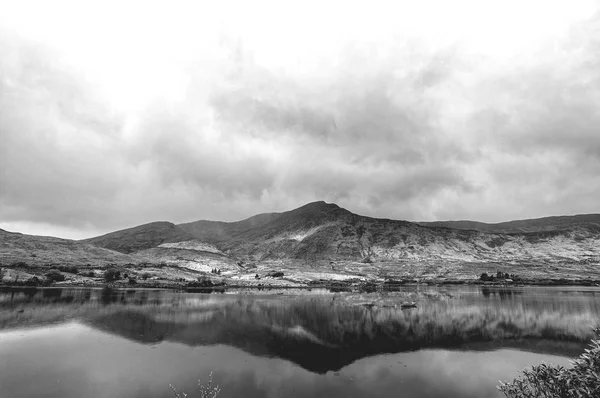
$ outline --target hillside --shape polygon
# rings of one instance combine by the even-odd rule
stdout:
[[[196,239],[207,242],[212,243],[228,241],[241,234],[260,227],[277,219],[282,213],[267,213],[260,214],[238,222],[226,222],[202,220],[193,222],[176,225],[181,229]]]
[[[492,224],[466,220],[452,221],[417,222],[422,226],[439,227],[476,230],[481,232],[496,233],[523,233],[562,230],[577,227],[600,227],[600,214],[581,214],[583,215],[546,217],[537,219],[517,220]]]
[[[291,211],[282,213],[271,221],[231,236],[228,240],[223,239],[215,245],[228,255],[248,261],[284,260],[325,261],[348,261],[412,263],[419,262],[475,262],[542,263],[597,262],[600,251],[600,228],[593,225],[570,225],[569,229],[513,234],[484,233],[477,231],[424,226],[404,221],[371,218],[354,214],[334,204],[315,202]]]
[[[105,266],[109,264],[124,264],[131,263],[138,260],[130,256],[93,245],[72,240],[43,236],[34,236],[0,230],[0,264],[7,266],[17,262],[23,262],[32,267],[69,264],[97,266]]]
[[[262,214],[237,222],[200,221],[177,225],[167,222],[152,223],[77,242],[56,238],[32,237],[4,232],[6,236],[17,236],[10,245],[5,242],[0,258],[3,264],[32,260],[37,264],[67,263],[79,266],[96,262],[100,265],[129,264],[127,272],[138,275],[149,272],[160,280],[187,281],[212,273],[245,285],[259,285],[263,277],[268,277],[268,283],[294,285],[323,280],[381,280],[389,278],[472,279],[482,274],[499,271],[535,279],[561,278],[572,279],[598,278],[600,274],[600,224],[596,224],[597,215],[559,217],[508,222],[503,228],[511,233],[481,231],[470,228],[453,228],[357,215],[334,204],[320,201],[311,203],[287,212]],[[275,271],[284,272],[285,278],[275,280],[270,275]],[[514,228],[523,228],[528,232],[514,232]],[[35,248],[45,241],[46,249]]]
[[[169,222],[154,222],[135,227],[117,231],[93,238],[82,240],[83,242],[123,253],[130,253],[158,246],[164,243],[172,243],[190,240],[193,238],[183,230],[174,224]]]

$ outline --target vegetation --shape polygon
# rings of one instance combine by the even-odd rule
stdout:
[[[145,271],[142,275],[142,279],[146,280],[151,277],[150,273],[146,272]]]
[[[506,280],[510,279],[512,280],[516,280],[520,279],[518,275],[506,273],[500,272],[502,271],[497,271],[496,275],[491,274],[489,275],[485,272],[481,274],[479,279],[482,281],[487,281]]]
[[[45,275],[45,276],[48,280],[52,282],[63,281],[66,279],[64,275],[57,269],[50,269]]]
[[[109,282],[117,280],[119,280],[121,277],[120,271],[114,268],[108,268],[104,273],[104,277],[105,281]]]
[[[565,368],[561,366],[554,366],[543,364],[524,370],[522,375],[509,383],[502,383],[498,388],[509,398],[529,398],[538,397],[542,398],[559,397],[567,398],[584,397],[600,397],[600,326],[594,330],[597,339],[592,341],[590,349],[586,349],[584,353],[574,360],[572,368]]]
[[[202,384],[202,382],[198,379],[198,388],[200,393],[199,398],[216,398],[221,390],[218,385],[213,386],[212,373],[211,371],[208,382],[206,386]],[[183,398],[189,395],[185,393],[179,393],[173,385],[168,385],[174,394],[175,398]]]
[[[78,274],[78,270],[76,266],[64,265],[62,265],[57,267],[59,271],[68,273],[77,274]]]
[[[209,288],[219,286],[224,286],[224,282],[213,282],[209,277],[205,276],[201,276],[197,278],[197,283],[196,281],[192,282],[189,282],[186,286],[190,288]]]

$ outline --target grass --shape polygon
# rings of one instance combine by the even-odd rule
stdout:
[[[498,388],[508,398],[539,398],[562,397],[566,398],[593,397],[600,397],[600,326],[593,329],[598,339],[593,339],[590,348],[573,361],[573,367],[567,368],[542,364],[522,371],[522,375],[508,383],[502,383]]]

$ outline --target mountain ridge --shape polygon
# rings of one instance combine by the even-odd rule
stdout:
[[[317,201],[286,212],[260,214],[235,222],[226,222],[202,220],[177,225],[166,221],[150,223],[67,244],[80,251],[71,261],[86,264],[91,249],[95,247],[106,250],[106,257],[117,260],[95,261],[100,265],[129,263],[149,267],[158,267],[163,275],[179,275],[185,279],[197,274],[222,271],[224,276],[249,283],[276,270],[286,269],[294,283],[313,279],[405,277],[446,278],[471,278],[492,268],[508,273],[523,273],[538,278],[553,274],[563,278],[600,274],[600,230],[599,215],[560,216],[540,219],[520,220],[502,226],[502,232],[477,230],[470,228],[449,228],[446,223],[424,225],[408,221],[369,217],[355,214],[333,203]],[[18,245],[0,234],[0,263],[9,264],[18,260],[28,261],[28,239],[35,243],[40,238],[23,236]],[[33,262],[37,264],[54,263],[51,244]],[[56,251],[63,251],[64,242],[55,241]],[[526,230],[514,232],[515,227]]]

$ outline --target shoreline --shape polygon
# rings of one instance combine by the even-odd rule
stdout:
[[[0,290],[46,289],[63,288],[101,289],[107,288],[121,290],[167,290],[193,293],[198,292],[214,292],[238,289],[257,290],[302,290],[325,289],[335,292],[355,292],[372,293],[384,291],[396,291],[406,287],[430,286],[439,287],[448,285],[455,286],[465,285],[498,288],[533,287],[596,287],[600,288],[600,279],[587,279],[583,280],[569,279],[549,279],[522,280],[513,282],[468,280],[435,280],[417,281],[413,280],[385,281],[366,281],[358,283],[354,282],[330,281],[303,283],[288,281],[276,283],[246,284],[233,283],[215,284],[211,286],[201,286],[177,282],[169,283],[162,282],[129,284],[125,282],[119,283],[105,283],[101,282],[95,283],[56,283],[48,285],[28,285],[20,283],[0,283]]]

